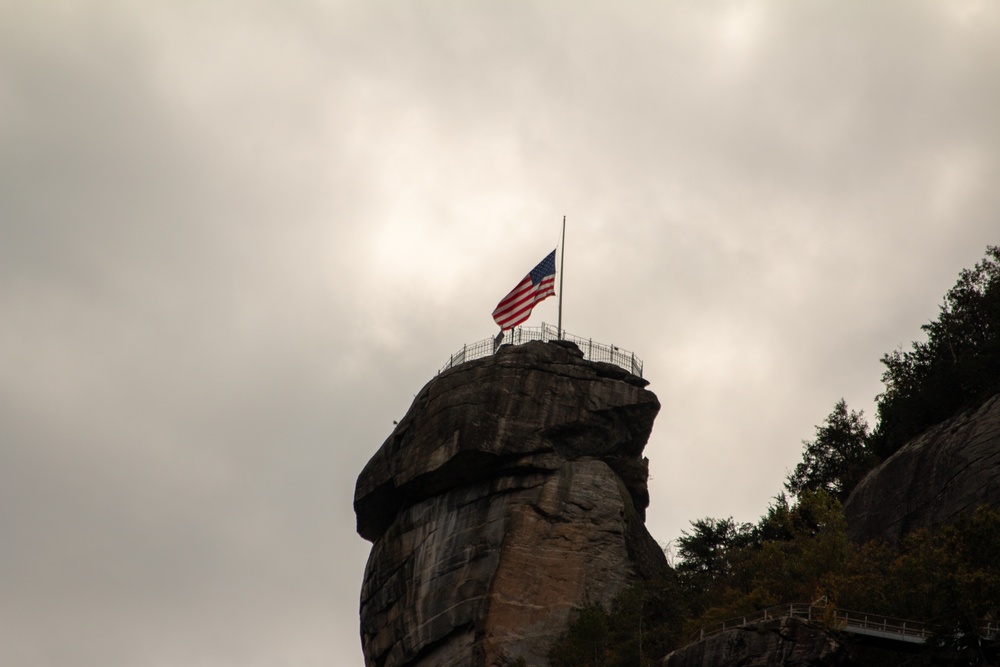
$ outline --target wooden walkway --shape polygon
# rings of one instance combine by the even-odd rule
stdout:
[[[692,640],[698,640],[733,628],[753,625],[770,620],[790,617],[817,622],[837,630],[864,637],[913,644],[924,644],[933,633],[929,625],[921,622],[835,608],[828,606],[805,603],[793,603],[769,608],[756,613],[728,620],[701,630]],[[994,641],[1000,640],[1000,625],[995,621],[982,621],[982,625],[977,628],[977,633],[983,640]]]

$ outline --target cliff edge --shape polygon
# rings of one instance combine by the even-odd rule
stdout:
[[[978,505],[985,504],[1000,507],[1000,393],[976,409],[970,410],[931,428],[905,445],[865,476],[844,503],[849,536],[857,542],[880,538],[894,545],[909,531],[919,528],[932,528],[952,522],[961,515],[971,513]]]
[[[466,363],[441,373],[420,391],[406,415],[359,475],[354,501],[359,535],[373,542],[361,594],[361,636],[367,666],[499,666],[523,659],[526,665],[545,665],[548,647],[567,627],[572,609],[588,603],[606,603],[631,582],[670,573],[663,552],[645,529],[647,461],[641,456],[660,405],[643,380],[609,364],[584,361],[575,344],[534,342],[514,347],[505,346],[494,356]]]

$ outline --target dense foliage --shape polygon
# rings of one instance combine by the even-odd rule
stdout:
[[[956,284],[947,292],[937,319],[921,327],[928,337],[926,341],[913,343],[910,351],[897,350],[881,358],[885,368],[882,378],[886,390],[877,398],[878,422],[871,446],[878,456],[885,458],[907,441],[927,428],[963,410],[977,405],[1000,389],[1000,246],[989,246],[984,259],[973,268],[962,271]]]
[[[804,443],[803,459],[788,477],[784,488],[794,496],[805,490],[824,490],[843,502],[867,472],[921,432],[963,410],[976,407],[1000,390],[1000,246],[988,246],[984,259],[973,268],[961,271],[958,281],[946,294],[937,319],[921,327],[926,334],[926,341],[914,341],[909,352],[898,349],[882,357],[884,391],[876,397],[877,425],[871,433],[862,413],[850,410],[842,398],[821,427],[817,427],[816,440]]]
[[[551,667],[644,667],[656,665],[661,658],[680,642],[679,633],[687,610],[683,605],[676,578],[670,578],[659,581],[643,582],[627,589],[617,597],[611,609],[605,610],[601,605],[589,605],[577,611],[577,617],[569,632],[552,647],[549,658]]]
[[[732,519],[699,518],[677,539],[676,579],[639,585],[623,593],[609,610],[596,605],[581,609],[569,633],[552,647],[550,665],[605,667],[654,664],[654,659],[683,644],[703,626],[779,604],[822,600],[839,607],[930,623],[937,635],[923,655],[909,656],[860,648],[865,665],[922,665],[948,654],[949,664],[986,665],[978,637],[981,619],[1000,619],[1000,511],[986,506],[938,531],[914,530],[894,549],[879,541],[857,546],[848,541],[841,504],[865,473],[917,434],[964,409],[975,407],[1000,390],[1000,247],[989,246],[984,260],[962,274],[946,296],[937,319],[922,327],[928,340],[883,356],[885,391],[876,398],[878,423],[872,432],[863,416],[840,399],[811,442],[804,442],[803,459],[787,477],[785,487],[791,497],[780,494],[757,523],[738,524]]]
[[[865,655],[866,664],[896,665],[921,664],[944,651],[958,664],[986,664],[978,638],[983,619],[1000,618],[1000,511],[985,506],[939,531],[918,530],[909,534],[897,550],[879,542],[853,546],[849,541],[839,502],[824,491],[805,491],[792,506],[780,497],[757,524],[735,524],[730,520],[701,520],[679,538],[679,552],[688,556],[677,568],[678,582],[646,583],[627,590],[608,611],[597,605],[581,609],[569,633],[553,646],[549,663],[555,667],[611,667],[655,664],[655,659],[686,643],[703,627],[779,604],[824,600],[832,606],[927,622],[936,634],[922,657],[888,654]]]
[[[817,427],[815,442],[804,442],[803,459],[789,476],[785,485],[788,492],[796,496],[807,490],[822,490],[843,501],[872,465],[873,457],[868,444],[869,436],[868,425],[862,413],[849,411],[845,401],[841,399],[827,418],[824,425]]]

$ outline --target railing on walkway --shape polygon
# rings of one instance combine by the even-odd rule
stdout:
[[[635,354],[612,345],[597,342],[567,333],[563,330],[561,339],[573,342],[583,351],[585,359],[592,361],[608,362],[616,365],[637,376],[642,378],[643,362]],[[517,327],[505,333],[502,343],[516,345],[537,340],[546,341],[559,339],[558,327],[543,323],[540,327]],[[451,356],[446,364],[440,369],[439,373],[465,362],[488,356],[494,353],[494,338],[487,338],[473,343],[467,344]]]
[[[933,633],[932,627],[925,623],[860,612],[851,611],[806,603],[793,603],[769,608],[755,613],[727,620],[701,630],[692,637],[692,642],[733,628],[756,624],[769,620],[792,617],[808,621],[818,621],[844,632],[912,643],[924,643]],[[995,641],[1000,639],[1000,626],[994,621],[984,621],[976,629],[979,636],[986,640]]]

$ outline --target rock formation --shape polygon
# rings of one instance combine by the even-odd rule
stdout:
[[[947,523],[985,503],[1000,507],[1000,395],[996,395],[977,409],[965,412],[930,429],[904,446],[866,476],[850,495],[844,506],[849,535],[857,542],[881,537],[894,545],[906,532],[921,527],[932,527]]]
[[[847,667],[855,665],[846,646],[838,641],[833,635],[817,625],[795,618],[786,617],[724,631],[688,645],[669,654],[662,661],[662,667]]]
[[[647,462],[641,455],[660,405],[645,381],[609,364],[588,362],[571,342],[536,342],[504,347],[494,356],[468,362],[440,374],[420,391],[406,415],[360,474],[354,496],[359,534],[373,542],[361,594],[361,636],[367,666],[499,666],[523,659],[526,665],[545,665],[548,647],[567,627],[572,609],[590,602],[607,603],[630,582],[670,572],[661,549],[645,529]]]

